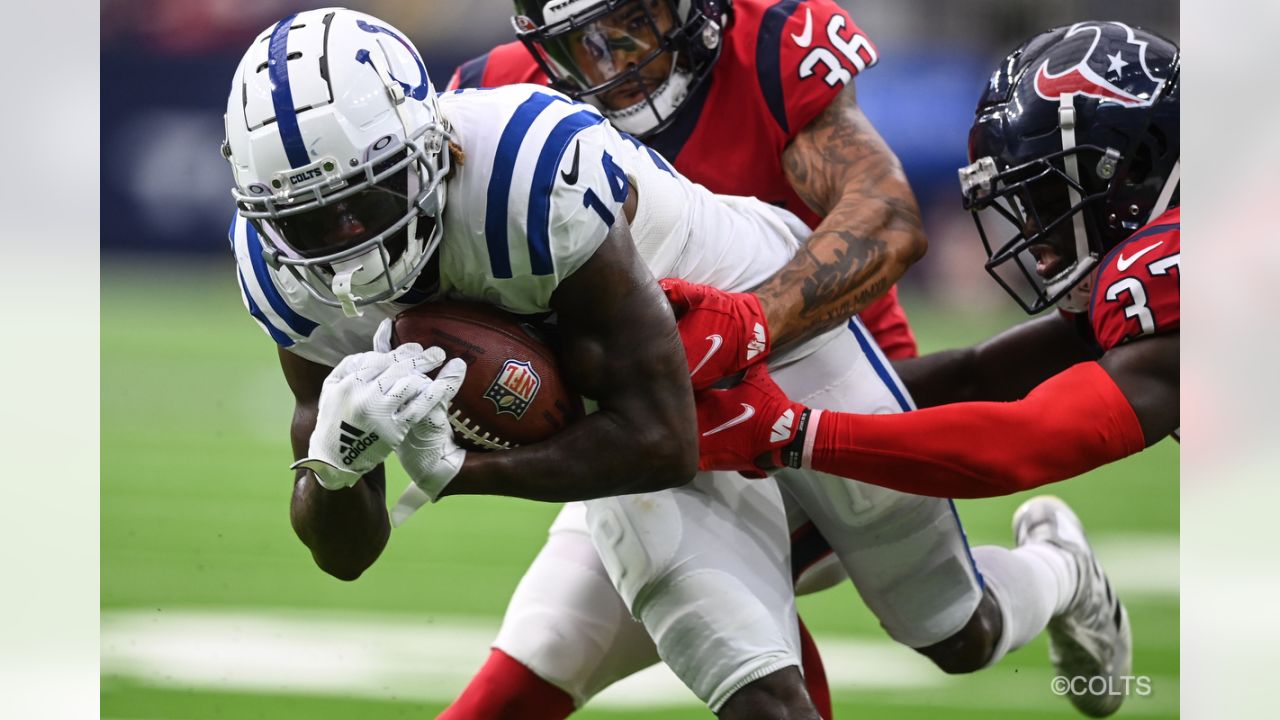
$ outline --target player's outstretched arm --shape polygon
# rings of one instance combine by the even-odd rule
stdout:
[[[389,538],[390,527],[385,504],[385,480],[383,467],[379,465],[351,487],[343,490],[327,490],[320,486],[312,472],[300,469],[295,478],[290,510],[291,523],[297,536],[310,550],[317,565],[327,573],[343,580],[354,580],[378,558]],[[332,368],[309,361],[280,348],[279,357],[282,369],[295,398],[295,407],[290,432],[294,459],[307,457],[310,437],[315,427],[321,389]]]
[[[1175,332],[1135,340],[1112,348],[1098,362],[1081,362],[1043,382],[1024,398],[1013,402],[974,402],[953,404],[898,415],[866,416],[825,412],[812,426],[812,454],[802,461],[813,468],[909,492],[946,497],[984,497],[1009,494],[1065,480],[1137,452],[1169,435],[1179,424],[1179,334]]]
[[[635,251],[625,219],[620,215],[605,241],[588,262],[561,283],[552,298],[562,340],[562,371],[574,391],[597,402],[598,410],[543,442],[498,453],[468,453],[458,475],[445,487],[442,494],[494,494],[548,501],[563,501],[660,490],[684,484],[695,474],[697,463],[696,422],[688,369],[671,311],[660,288]]]
[[[919,357],[892,361],[894,368],[920,408],[970,401],[1012,401],[1026,396],[1034,387],[1071,366],[1097,357],[1093,348],[1083,340],[1071,321],[1056,313],[1050,313],[1012,327],[977,345],[933,353]]]
[[[774,347],[782,346],[843,322],[884,294],[916,260],[924,255],[927,245],[916,201],[898,160],[857,105],[854,85],[850,82],[822,113],[796,135],[782,156],[784,171],[790,184],[809,207],[825,217],[794,259],[754,290],[763,305]]]
[[[746,403],[758,409],[751,421],[702,438],[701,468],[746,471],[785,466],[810,468],[906,492],[943,497],[989,497],[1009,494],[1065,480],[1141,450],[1171,433],[1179,425],[1178,334],[1173,333],[1135,341],[1112,349],[1098,362],[1082,362],[1048,379],[1020,401],[960,403],[900,414],[870,415],[824,411],[790,402],[761,366],[749,372],[744,382],[732,389],[703,391],[698,397],[699,429],[716,427]],[[779,437],[773,429],[784,412],[795,418],[789,437]]]

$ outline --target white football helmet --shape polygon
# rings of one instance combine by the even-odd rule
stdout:
[[[340,308],[349,316],[361,315],[360,306],[395,298],[409,289],[440,243],[446,177],[450,167],[449,132],[439,113],[435,91],[419,53],[401,32],[373,16],[341,8],[325,8],[292,14],[259,35],[243,58],[233,79],[225,118],[226,138],[222,152],[232,165],[235,183],[232,192],[241,215],[253,224],[264,239],[263,251],[270,266],[287,268],[320,302]]]

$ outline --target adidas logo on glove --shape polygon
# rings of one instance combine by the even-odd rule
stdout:
[[[788,408],[774,423],[771,429],[770,443],[776,443],[781,442],[789,438],[791,434],[791,430],[794,419],[794,411]]]
[[[753,330],[753,338],[747,342],[746,349],[746,359],[749,361],[765,351],[766,347],[766,336],[764,326],[760,323],[755,323]]]
[[[353,426],[343,420],[340,424],[341,432],[339,450],[343,457],[343,464],[349,466],[366,449],[378,441],[380,437],[375,433],[368,433]]]

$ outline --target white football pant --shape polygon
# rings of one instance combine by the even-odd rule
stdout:
[[[951,501],[904,494],[808,470],[779,470],[773,480],[748,480],[734,473],[703,473],[679,489],[567,504],[551,529],[549,540],[517,588],[494,646],[569,693],[579,705],[615,681],[661,659],[715,712],[732,694],[752,680],[800,662],[791,562],[791,532],[811,521],[831,545],[843,573],[807,573],[800,583],[815,590],[847,575],[892,638],[911,647],[926,647],[952,636],[967,623],[980,601],[983,588]],[[910,408],[911,399],[861,323],[853,320],[849,327],[828,333],[802,349],[772,365],[774,378],[793,399],[814,407],[868,413],[898,412]],[[824,563],[805,563],[819,571]]]

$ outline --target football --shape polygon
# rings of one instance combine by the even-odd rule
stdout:
[[[418,305],[399,314],[394,321],[392,340],[394,346],[409,342],[441,347],[449,358],[460,357],[468,364],[465,381],[448,409],[458,442],[470,448],[487,451],[507,449],[545,440],[584,414],[582,400],[567,389],[560,376],[556,352],[536,326],[515,315],[481,303],[448,301]]]

